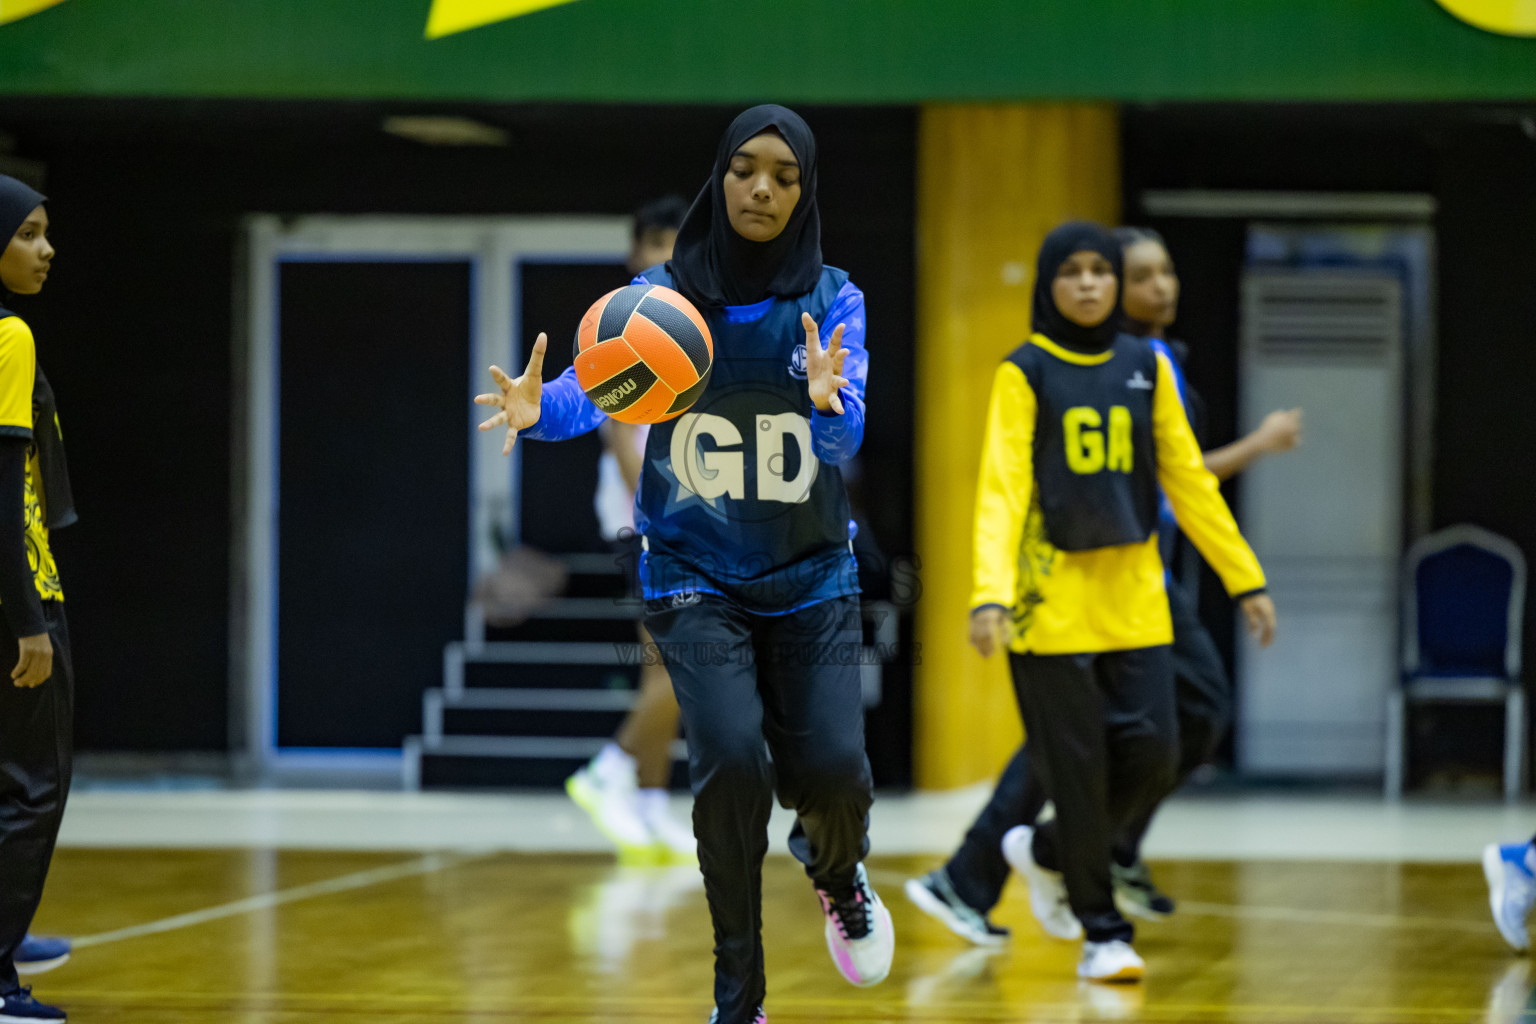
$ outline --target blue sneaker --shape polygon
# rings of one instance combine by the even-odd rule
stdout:
[[[1516,951],[1525,952],[1531,947],[1526,923],[1536,900],[1536,850],[1531,843],[1488,844],[1483,851],[1483,868],[1488,885],[1492,915],[1501,934]]]
[[[72,945],[70,939],[35,936],[29,933],[16,951],[14,961],[17,972],[21,974],[32,974],[45,972],[61,965],[71,957]]]
[[[64,1010],[40,1003],[32,997],[30,987],[23,986],[9,992],[0,997],[0,1024],[28,1024],[39,1021],[63,1022],[67,1019]]]

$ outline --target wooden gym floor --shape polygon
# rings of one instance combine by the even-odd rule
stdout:
[[[454,853],[68,848],[59,852],[36,930],[78,937],[70,963],[31,979],[40,998],[64,1005],[78,1024],[426,1024],[514,1022],[549,1024],[704,1024],[710,1008],[710,931],[695,868],[621,868],[600,854]],[[1175,919],[1141,927],[1138,944],[1150,967],[1144,986],[1081,986],[1074,978],[1075,946],[1046,940],[1029,917],[1022,888],[1013,882],[996,919],[1016,929],[1012,946],[994,955],[965,945],[907,903],[900,882],[936,863],[935,857],[874,857],[871,877],[893,911],[898,938],[896,966],[884,985],[862,992],[841,982],[827,958],[814,896],[793,860],[772,855],[765,873],[769,1019],[775,1024],[1135,1021],[1392,1024],[1536,1020],[1528,961],[1510,954],[1489,921],[1484,884],[1476,864],[1164,861],[1153,864],[1159,881],[1183,901]]]

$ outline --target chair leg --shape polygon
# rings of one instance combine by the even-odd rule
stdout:
[[[1403,789],[1406,735],[1405,728],[1405,698],[1401,689],[1396,689],[1387,696],[1386,713],[1386,750],[1384,778],[1385,796],[1392,800],[1400,797]]]
[[[1523,687],[1517,684],[1507,690],[1506,701],[1504,791],[1507,800],[1517,800],[1524,787],[1524,759],[1526,740],[1526,728]]]

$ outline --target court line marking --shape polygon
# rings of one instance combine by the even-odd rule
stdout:
[[[1270,921],[1303,924],[1330,924],[1374,928],[1400,928],[1462,931],[1477,934],[1490,934],[1494,926],[1491,921],[1455,919],[1299,908],[1227,905],[1180,899],[1178,903],[1178,914],[1219,917],[1240,920]],[[907,877],[897,872],[879,870],[869,872],[869,877],[880,884],[903,887]]]
[[[73,939],[73,948],[80,949],[192,927],[209,922],[258,912],[291,903],[364,888],[439,871],[491,855],[487,853],[432,853],[413,860],[365,870],[312,883],[274,891],[157,920]]]
[[[1482,1018],[1488,1007],[1346,1007],[1318,1005],[1199,1003],[1146,1006],[1128,994],[1121,1007],[1099,1006],[1083,1000],[1057,1000],[1028,1004],[1029,1019],[1037,1024],[1077,1024],[1084,1020],[1136,1019],[1149,1024],[1218,1024],[1232,1019],[1232,1015],[1254,1016],[1275,1024],[1302,1018],[1322,1024],[1449,1024]],[[102,1009],[128,1009],[139,1003],[169,1005],[182,1012],[201,1010],[232,1013],[269,1013],[348,1016],[367,1014],[382,1020],[404,1014],[417,1021],[427,1004],[442,1006],[442,997],[399,995],[383,1001],[376,995],[335,994],[296,996],[169,996],[164,992],[128,993],[110,991],[72,993],[70,1005],[77,1008],[93,1004]],[[912,1024],[953,1024],[962,1019],[972,1024],[1010,1024],[1020,1019],[1021,1006],[959,1000],[929,1007],[908,1003],[835,998],[775,998],[776,1016],[816,1024],[859,1024],[877,1018],[901,1019]],[[445,1020],[550,1021],[587,1024],[594,1020],[673,1021],[696,1012],[699,1000],[639,997],[623,1001],[534,996],[518,1006],[441,1008]],[[1522,1014],[1498,1019],[1514,1024],[1526,1019]]]

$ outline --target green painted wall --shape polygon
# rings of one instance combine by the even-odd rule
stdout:
[[[1536,97],[1536,39],[1492,35],[1457,20],[1431,0],[783,0],[765,5],[733,0],[583,0],[436,41],[423,39],[430,0],[72,0],[0,28],[0,94],[407,98],[513,101],[542,100],[740,102],[767,97],[788,101],[887,102],[1048,98],[1167,99],[1507,99]]]

